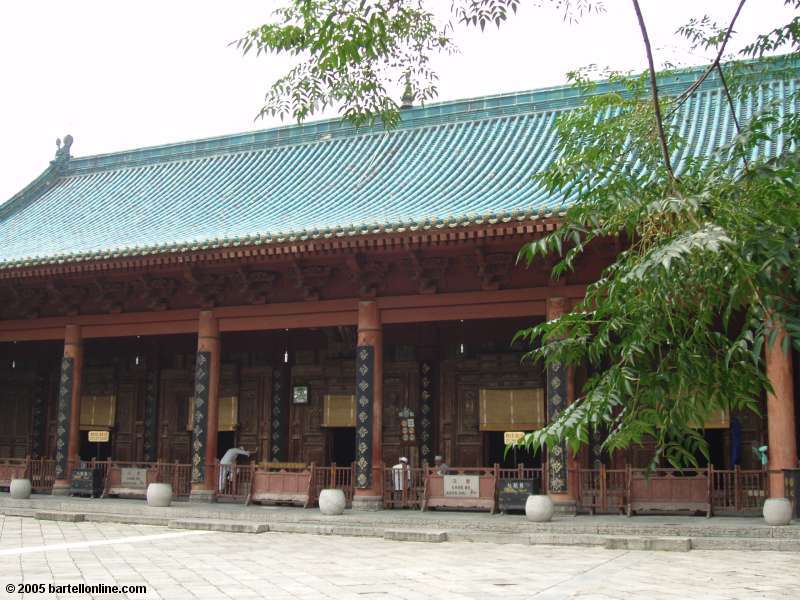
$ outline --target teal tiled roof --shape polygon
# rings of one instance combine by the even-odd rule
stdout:
[[[335,120],[69,160],[53,167],[0,208],[0,268],[239,245],[398,230],[452,227],[482,221],[526,219],[563,209],[562,200],[550,197],[530,179],[554,159],[555,119],[559,111],[577,106],[581,100],[573,88],[564,86],[529,92],[442,103],[404,110],[401,126],[388,132],[377,127],[357,129],[345,122]],[[709,78],[683,107],[679,116],[688,145],[676,165],[688,156],[706,156],[732,137],[734,125],[715,78]],[[785,100],[797,90],[797,81],[767,81],[739,107],[744,118],[768,97],[784,98],[784,110],[796,111],[798,106]],[[664,78],[661,93],[676,94],[699,75],[697,69]],[[780,143],[759,150],[770,156],[781,152]]]

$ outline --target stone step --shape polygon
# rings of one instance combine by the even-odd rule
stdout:
[[[439,543],[447,541],[448,537],[446,531],[426,530],[390,529],[384,530],[384,539],[398,541],[405,541]]]
[[[604,547],[609,550],[629,550],[660,551],[689,552],[692,548],[692,541],[690,538],[670,537],[634,537],[613,536],[606,537]]]
[[[691,538],[692,549],[701,550],[726,550],[751,551],[800,552],[800,540],[792,539],[761,539],[720,537],[716,538],[712,537]]]
[[[169,520],[168,525],[171,529],[180,529],[217,531],[235,533],[246,533],[257,534],[269,531],[269,526],[265,523],[246,522],[227,520],[193,519],[177,519]]]
[[[82,522],[86,520],[86,515],[82,513],[59,511],[36,511],[34,514],[34,518],[41,520],[72,522]]]
[[[375,527],[365,527],[345,525],[325,525],[313,523],[304,523],[272,522],[270,525],[270,531],[274,532],[291,533],[299,533],[315,535],[334,535],[354,537],[383,537],[383,529]]]
[[[605,546],[607,537],[593,534],[579,533],[536,533],[528,536],[528,543],[532,545],[547,545],[570,546]]]

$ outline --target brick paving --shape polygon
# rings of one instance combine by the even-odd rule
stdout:
[[[590,599],[696,599],[797,598],[800,577],[797,573],[800,554],[783,552],[695,551],[683,553],[621,551],[596,548],[454,543],[434,544],[280,533],[242,534],[169,530],[163,527],[86,522],[74,523],[41,521],[22,517],[0,517],[0,587],[22,583],[147,585],[147,594],[93,596],[97,598],[119,597],[180,599],[184,598],[353,599],[481,599],[485,598]],[[87,595],[6,594],[2,597],[31,598],[91,598]]]

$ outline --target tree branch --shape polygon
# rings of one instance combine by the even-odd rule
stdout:
[[[655,68],[650,41],[640,8],[638,0],[632,0],[638,21],[646,51],[649,68],[649,76],[653,102],[658,134],[665,166],[671,180],[675,179],[670,157],[669,150],[665,133],[658,95],[658,91]]]
[[[667,116],[668,119],[681,107],[686,100],[707,78],[720,64],[723,53],[732,33],[734,25],[746,1],[747,0],[741,0],[726,31],[726,34],[714,60],[697,80],[676,98],[675,103]]]

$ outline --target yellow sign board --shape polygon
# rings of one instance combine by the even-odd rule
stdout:
[[[517,443],[524,437],[525,433],[520,431],[510,431],[504,432],[504,444],[506,445],[513,444]]]
[[[109,431],[105,430],[89,430],[88,433],[88,441],[91,443],[105,443],[109,441],[110,436]]]

